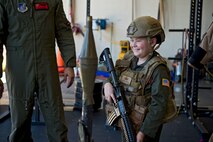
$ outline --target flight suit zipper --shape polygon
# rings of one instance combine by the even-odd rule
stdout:
[[[38,73],[37,70],[38,72],[37,62],[37,58],[36,51],[37,53],[36,46],[36,34],[35,25],[34,14],[33,16],[34,12],[34,0],[30,0],[31,4],[30,16],[32,21],[32,28],[33,34],[32,32],[33,40],[33,50],[34,64],[35,79],[35,82],[37,85]]]
[[[36,49],[36,33],[34,19],[33,11],[34,9],[34,0],[30,0],[26,2],[29,4],[29,9],[28,9],[30,13],[30,15],[29,16],[32,23],[31,26],[32,24],[32,31],[31,35],[33,40],[32,41],[33,51],[32,55],[33,53],[33,69],[35,73],[35,75],[34,80],[33,80],[36,85],[37,83],[37,64]],[[25,110],[28,111],[29,106],[30,102],[28,102],[29,98],[29,97],[27,94],[25,97]],[[37,87],[35,86],[34,86],[35,88]],[[33,95],[35,95],[34,93]]]

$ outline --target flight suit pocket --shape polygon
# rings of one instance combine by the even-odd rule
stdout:
[[[7,46],[6,49],[8,52],[13,51],[21,50],[23,48],[20,46]]]
[[[20,66],[21,66],[24,61],[25,63],[25,51],[23,47],[24,46],[7,46],[6,48],[7,52],[6,53],[7,57],[6,55],[7,59],[7,65],[20,64]],[[20,60],[20,63],[19,62]]]

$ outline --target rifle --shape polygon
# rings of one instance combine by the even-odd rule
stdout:
[[[115,71],[114,65],[112,59],[111,52],[110,54],[109,48],[105,48],[101,54],[99,59],[102,64],[104,62],[107,67],[107,71],[110,72],[112,80],[115,93],[116,103],[116,104],[118,108],[119,113],[121,117],[121,122],[125,138],[127,142],[133,142],[137,141],[134,139],[136,138],[133,132],[132,126],[128,117],[125,104],[124,103],[123,94],[122,94],[120,85]]]

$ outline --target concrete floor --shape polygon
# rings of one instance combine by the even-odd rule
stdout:
[[[201,134],[199,130],[193,123],[186,114],[182,111],[179,115],[175,120],[164,125],[162,133],[160,142],[199,142],[201,139]],[[65,115],[68,128],[68,138],[70,142],[78,142],[77,127],[77,123],[82,113],[78,110],[73,110],[75,102],[75,84],[69,89],[66,88],[64,84],[60,86],[62,87],[63,99],[65,105],[64,110],[65,108]],[[120,132],[113,129],[105,126],[105,115],[104,111],[101,106],[98,112],[94,112],[93,129],[93,137],[95,142],[117,142],[121,141],[120,136]],[[38,125],[32,124],[32,130],[33,138],[35,142],[46,142],[48,141],[46,129],[45,125]],[[213,101],[212,89],[210,90],[199,90],[199,105],[202,105],[210,107],[213,106]],[[10,118],[8,118],[0,123],[0,142],[6,142],[7,136],[9,135],[11,126],[10,122]],[[181,88],[180,84],[176,84],[174,89],[175,91],[176,100],[178,107],[181,103]],[[7,91],[5,91],[3,97],[0,101],[0,108],[8,104],[8,100]],[[213,82],[207,82],[205,81],[201,84],[213,88]],[[213,117],[209,117],[208,119],[213,122]],[[210,129],[213,124],[208,122]],[[42,115],[41,117],[41,122],[43,122]]]

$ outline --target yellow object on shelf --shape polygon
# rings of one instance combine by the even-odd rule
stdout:
[[[129,41],[127,40],[121,40],[120,43],[120,48],[121,50],[119,54],[118,59],[122,59],[124,57],[125,53],[126,53],[130,50],[131,50]]]

